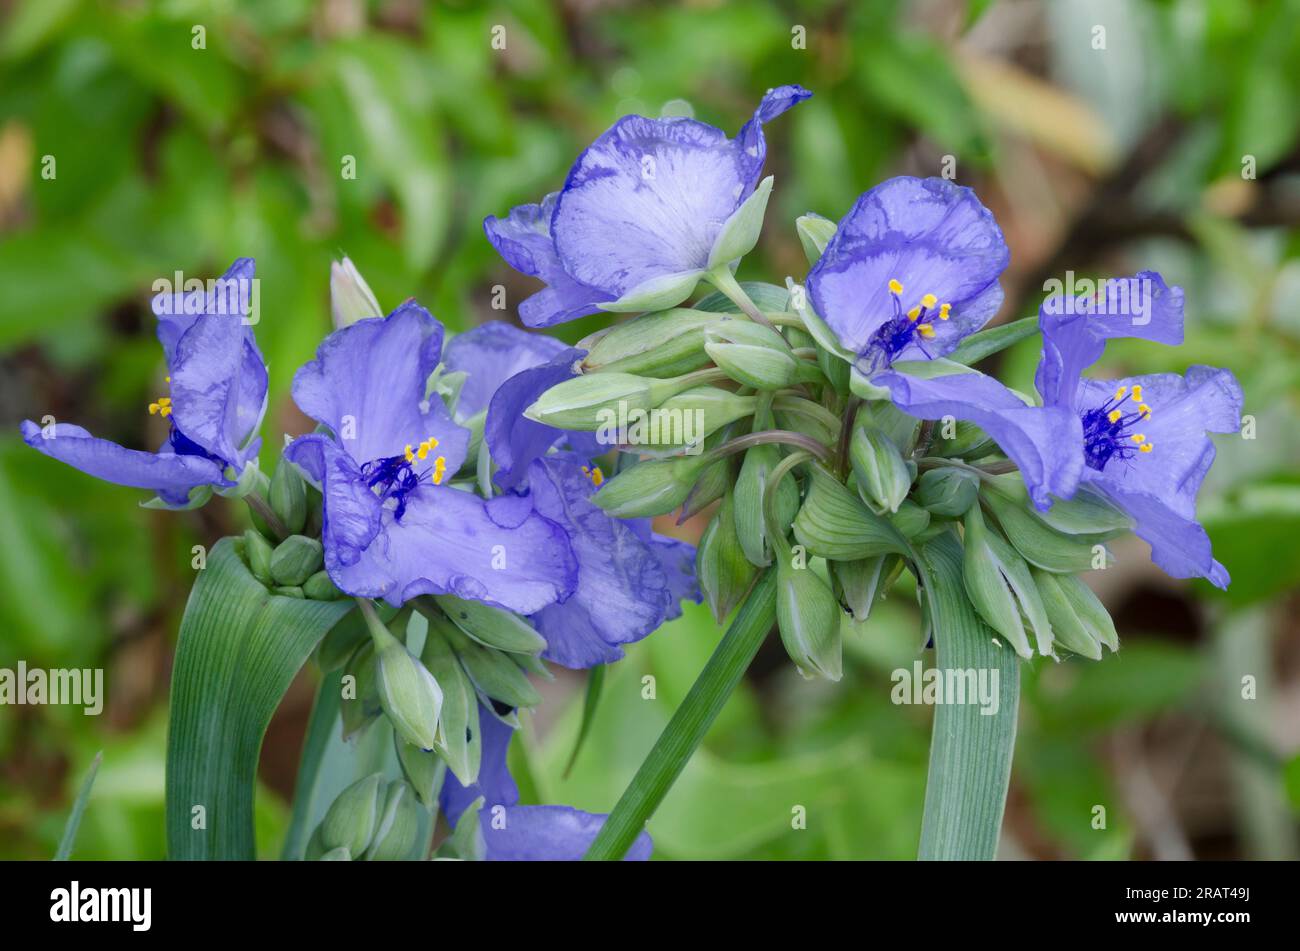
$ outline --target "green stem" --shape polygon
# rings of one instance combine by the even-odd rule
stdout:
[[[918,858],[925,860],[992,860],[996,854],[1014,752],[1019,694],[1019,663],[1014,652],[994,639],[993,634],[978,617],[965,594],[962,572],[962,552],[954,535],[944,534],[924,546],[917,561],[935,640],[937,670],[975,671],[977,676],[996,677],[996,712],[988,716],[979,702],[936,704]]]
[[[706,274],[705,278],[734,303],[738,306],[743,313],[753,321],[771,329],[775,329],[772,323],[753,301],[737,280],[727,265],[721,265]]]
[[[710,451],[710,457],[715,460],[741,452],[760,444],[780,444],[797,448],[815,456],[820,460],[825,461],[830,457],[830,450],[816,440],[801,433],[786,430],[770,429],[734,438]]]
[[[774,569],[767,569],[761,575],[713,654],[609,816],[585,856],[589,860],[616,860],[624,855],[671,788],[741,679],[775,622],[776,578]]]
[[[259,516],[276,536],[281,541],[288,537],[289,533],[277,514],[273,511],[269,504],[258,492],[254,491],[244,496],[245,501],[249,508]]]

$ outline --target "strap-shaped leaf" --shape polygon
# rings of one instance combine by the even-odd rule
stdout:
[[[351,600],[320,602],[272,595],[247,569],[228,538],[215,545],[193,588],[182,620],[173,671],[166,771],[166,819],[169,856],[173,859],[255,859],[253,801],[257,764],[264,732],[285,691],[323,635],[355,605]]]

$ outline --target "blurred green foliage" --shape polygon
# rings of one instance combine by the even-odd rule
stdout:
[[[1210,646],[1233,657],[1232,618],[1261,611],[1269,644],[1296,646],[1300,631],[1288,615],[1300,577],[1300,320],[1293,302],[1300,296],[1300,4],[1296,0],[1024,3],[903,2],[429,3],[400,0],[95,2],[91,0],[0,2],[0,665],[104,666],[110,698],[102,718],[61,707],[0,709],[0,856],[51,856],[80,778],[97,749],[106,753],[74,856],[160,857],[166,679],[176,624],[192,579],[191,550],[237,528],[242,515],[219,504],[181,516],[138,509],[139,493],[98,483],[29,451],[16,439],[17,420],[52,415],[137,447],[163,437],[143,409],[162,381],[147,300],[157,278],[217,276],[237,255],[256,256],[262,287],[259,340],[273,372],[265,468],[283,433],[304,429],[286,397],[291,376],[328,330],[328,263],[350,254],[387,308],[413,294],[454,330],[491,317],[492,286],[505,285],[512,306],[534,287],[502,265],[481,234],[481,218],[557,188],[578,151],[622,113],[685,112],[734,132],[769,85],[799,81],[816,96],[769,128],[770,167],[778,182],[754,276],[804,273],[792,219],[809,209],[837,219],[859,193],[889,174],[954,172],[997,211],[1014,253],[1003,320],[1035,312],[1044,277],[1156,268],[1188,291],[1188,344],[1176,350],[1129,342],[1108,351],[1105,370],[1179,370],[1196,361],[1229,366],[1241,375],[1257,439],[1226,437],[1203,499],[1206,522],[1235,582],[1225,598],[1202,585],[1170,587],[1145,568],[1142,545],[1122,551],[1122,577],[1098,584],[1120,620],[1125,649],[1107,662],[1039,666],[1028,677],[1008,826],[1008,854],[1105,858],[1161,854],[1123,777],[1134,764],[1165,763],[1167,724],[1233,764],[1245,756],[1261,771],[1266,795],[1221,803],[1214,819],[1186,819],[1197,854],[1253,854],[1249,810],[1282,810],[1282,763],[1300,744],[1295,727],[1262,712],[1223,743],[1202,734],[1238,687],[1209,678]],[[915,853],[924,785],[930,711],[889,703],[889,672],[922,655],[914,597],[902,589],[852,637],[842,684],[805,684],[778,656],[758,665],[651,826],[661,857],[905,858]],[[596,726],[569,779],[561,778],[582,712],[580,682],[566,678],[518,756],[536,797],[607,811],[716,643],[719,631],[700,608],[633,649],[609,674]],[[293,730],[268,740],[258,826],[264,853],[274,855],[287,818],[280,795],[297,759]],[[1005,355],[1001,375],[1027,389],[1038,354],[1033,339]],[[1296,709],[1297,671],[1279,669],[1261,706]],[[559,329],[572,340],[597,323],[590,319]],[[1191,794],[1170,780],[1175,812]],[[1094,828],[1095,805],[1107,805],[1107,828]]]

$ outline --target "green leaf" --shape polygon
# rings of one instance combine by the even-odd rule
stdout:
[[[590,669],[588,674],[580,727],[570,756],[562,773],[565,778],[569,775],[588,736],[595,717],[605,678],[606,665],[598,664]]]
[[[924,546],[920,561],[936,648],[936,667],[942,670],[996,670],[998,677],[998,712],[986,716],[978,703],[936,705],[919,853],[922,860],[990,860],[995,857],[1010,776],[1016,733],[1019,698],[1019,661],[1013,651],[999,644],[968,602],[963,585],[961,548],[952,535],[946,533]]]
[[[253,796],[258,757],[264,732],[285,691],[323,635],[354,606],[352,601],[318,602],[274,596],[248,572],[229,539],[222,539],[213,549],[192,590],[181,625],[173,671],[167,753],[166,812],[169,857],[173,859],[254,859]]]
[[[720,265],[724,266],[747,255],[757,243],[761,230],[774,179],[769,175],[763,179],[748,198],[725,222],[712,247],[707,267],[711,269]]]
[[[95,756],[81,786],[70,813],[59,845],[54,857],[54,861],[65,861],[69,859],[76,837],[103,755],[102,750]]]

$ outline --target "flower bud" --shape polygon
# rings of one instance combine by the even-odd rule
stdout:
[[[710,361],[704,350],[704,329],[726,319],[722,314],[676,307],[670,310],[642,314],[579,343],[578,347],[589,350],[582,364],[586,372],[619,372],[658,378],[674,377],[707,366]]]
[[[340,261],[332,262],[330,279],[331,309],[334,326],[340,329],[365,318],[383,317],[383,313],[371,289],[349,258],[345,257]]]
[[[973,473],[952,467],[944,467],[923,472],[917,482],[916,499],[923,507],[935,515],[954,518],[962,516],[976,501],[979,489],[979,477]]]
[[[273,581],[270,565],[273,552],[272,546],[260,532],[250,528],[244,532],[244,551],[251,574],[264,585],[271,585]]]
[[[1018,503],[995,489],[985,493],[985,502],[997,519],[1006,538],[1029,563],[1051,572],[1070,573],[1085,571],[1102,566],[1094,563],[1094,548],[1102,543],[1102,535],[1073,535],[1059,532],[1028,508],[1027,503]],[[1107,564],[1114,560],[1102,548]]]
[[[694,383],[688,375],[662,380],[618,372],[597,372],[568,379],[549,389],[524,411],[524,416],[555,428],[583,431],[595,431],[631,414],[648,412],[672,396],[690,388]]]
[[[773,444],[762,444],[746,450],[735,488],[735,518],[737,537],[746,558],[753,564],[761,567],[770,564],[767,548],[767,529],[764,513],[764,495],[769,476],[782,459],[781,451]],[[789,526],[799,507],[799,490],[794,478],[788,477],[782,479],[776,490],[774,502],[774,515],[777,525],[784,527]]]
[[[996,443],[976,424],[963,420],[959,420],[955,423],[953,439],[939,439],[933,447],[933,454],[952,458],[977,459],[996,449]]]
[[[877,514],[894,513],[910,491],[912,476],[896,445],[878,429],[862,424],[855,426],[850,445],[850,456],[859,491],[865,501]]]
[[[394,861],[407,858],[415,847],[419,833],[421,810],[414,791],[404,780],[394,780],[388,786],[371,844],[363,859],[370,861]]]
[[[835,232],[837,227],[835,222],[814,213],[810,213],[796,218],[796,231],[810,266],[816,264]]]
[[[902,559],[896,555],[884,555],[853,561],[831,561],[833,574],[840,586],[843,600],[855,620],[860,622],[867,620],[876,601],[883,599],[889,587],[902,571],[903,565]]]
[[[746,557],[737,536],[734,512],[734,496],[728,491],[700,539],[696,556],[696,572],[700,587],[717,622],[721,624],[748,591],[755,574],[755,568]]]
[[[1101,659],[1101,645],[1106,645],[1113,652],[1118,650],[1118,636],[1109,613],[1091,588],[1075,575],[1055,574],[1039,569],[1030,569],[1045,607],[1056,641],[1069,650],[1092,659]]]
[[[323,566],[323,546],[319,540],[300,535],[291,535],[275,548],[270,559],[270,573],[276,584],[283,586],[300,586]]]
[[[842,642],[841,629],[842,611],[832,590],[816,571],[804,564],[802,556],[796,558],[785,539],[774,540],[777,577],[777,620],[782,641],[789,655],[803,676],[838,681],[842,674]]]
[[[1022,611],[1033,627],[1039,654],[1053,657],[1053,630],[1027,564],[1008,543],[985,525],[978,504],[969,509],[965,518],[963,573],[967,594],[980,616],[1022,656],[1028,658],[1033,655],[1021,618]]]
[[[453,626],[447,618],[430,616],[428,633],[420,658],[443,687],[444,697],[435,750],[463,786],[473,785],[477,780],[480,767],[482,746],[479,717],[479,703],[475,686],[458,659],[447,636],[447,630]],[[420,784],[415,784],[418,791],[422,788]]]
[[[268,500],[271,508],[279,518],[286,531],[292,534],[301,532],[306,522],[308,511],[305,482],[295,466],[281,457],[271,478],[268,493]]]
[[[658,448],[684,447],[702,447],[704,438],[738,419],[754,415],[758,398],[708,385],[693,387],[664,401],[640,427],[641,431],[638,436],[636,423],[623,433],[630,444],[652,446]]]
[[[393,736],[397,760],[401,768],[403,776],[410,785],[420,803],[428,809],[436,806],[444,779],[447,765],[439,750],[431,751],[422,750],[404,741],[394,732]],[[447,703],[444,696],[443,716],[446,717]]]
[[[729,320],[711,327],[706,331],[704,349],[711,359],[733,380],[759,390],[774,390],[789,386],[801,378],[800,360],[796,359],[782,336],[774,330],[756,323],[738,320]]]
[[[465,600],[451,595],[436,595],[433,599],[441,610],[460,630],[482,645],[507,652],[537,654],[546,648],[546,641],[531,625],[514,613],[476,601]],[[416,608],[433,622],[433,616],[424,603],[416,602]]]
[[[370,844],[378,823],[385,796],[383,778],[380,773],[374,773],[357,781],[340,793],[328,809],[320,828],[320,841],[325,851],[345,847],[352,856],[360,856]]]
[[[891,553],[905,553],[907,549],[905,539],[893,521],[874,514],[852,492],[821,466],[810,466],[810,484],[802,506],[793,524],[795,537],[811,554],[830,559],[850,561]],[[896,516],[907,523],[906,527],[913,528],[912,522],[919,522],[908,507],[903,507]]]
[[[446,624],[440,629],[475,688],[485,696],[514,707],[529,707],[538,704],[541,698],[520,667],[505,653],[482,645],[470,638],[453,624]]]
[[[346,595],[335,586],[327,572],[323,569],[313,574],[303,583],[302,588],[305,596],[310,600],[329,601],[344,599]]]
[[[705,467],[683,504],[678,520],[678,525],[699,513],[710,504],[723,496],[726,491],[733,485],[733,474],[729,460],[723,459]]]
[[[344,740],[349,739],[380,716],[383,711],[378,692],[377,679],[377,663],[373,643],[366,641],[354,650],[344,669],[340,709]]]
[[[706,454],[643,461],[624,470],[605,482],[593,497],[593,502],[613,517],[624,518],[647,517],[666,514],[674,510],[684,502],[710,460]]]
[[[438,683],[418,659],[373,616],[369,614],[368,621],[376,653],[376,685],[381,706],[397,732],[405,741],[425,750],[434,749],[438,721],[442,700],[442,692]]]

